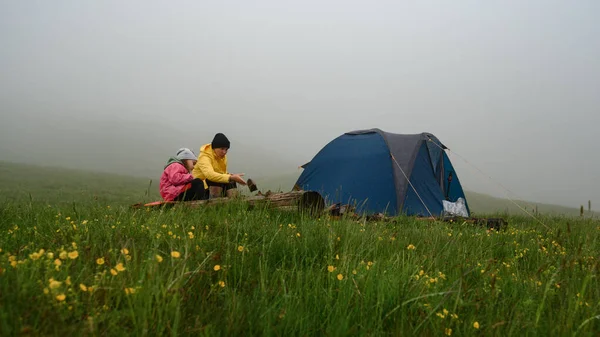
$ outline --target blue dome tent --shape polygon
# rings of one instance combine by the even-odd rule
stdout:
[[[444,213],[444,201],[456,202],[459,198],[463,198],[468,213],[465,195],[457,175],[445,151],[446,147],[433,135],[428,133],[414,134],[397,134],[385,132],[379,129],[371,129],[349,132],[337,137],[320,150],[310,162],[302,166],[304,170],[298,179],[295,188],[319,192],[330,203],[354,204],[359,213],[383,213],[391,216],[401,214],[427,216],[431,215],[438,216]]]

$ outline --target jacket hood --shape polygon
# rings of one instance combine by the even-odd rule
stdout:
[[[175,157],[170,157],[165,166],[163,167],[165,168],[174,163],[178,163],[184,166],[185,166],[182,161]]]

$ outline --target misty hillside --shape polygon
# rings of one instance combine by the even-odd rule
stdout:
[[[133,203],[160,199],[157,186],[157,180],[154,180],[151,187],[149,179],[121,175],[55,167],[46,167],[34,165],[11,163],[0,161],[0,202],[21,202],[26,201],[41,202],[50,204],[80,202],[78,203],[98,202],[104,205]]]
[[[10,142],[22,135],[23,129],[17,125],[0,134],[0,158],[6,161],[17,162],[121,174],[152,179],[158,179],[168,158],[174,155],[179,148],[188,147],[198,155],[201,146],[212,141],[214,134],[194,130],[194,123],[185,126],[186,132],[164,125],[160,125],[157,119],[141,118],[139,120],[111,119],[100,117],[86,117],[86,121],[53,119],[42,116],[27,128],[29,142]],[[231,148],[228,155],[229,169],[232,173],[245,173],[248,177],[265,176],[290,171],[299,165],[295,160],[258,145],[248,138],[238,139],[234,134],[229,136],[231,143]]]
[[[0,161],[0,202],[29,200],[52,203],[59,202],[80,202],[88,200],[109,204],[118,203],[135,203],[144,201],[161,200],[158,191],[158,179],[151,180],[139,177],[55,167],[13,163]],[[524,214],[521,210],[509,200],[493,197],[479,193],[467,191],[467,198],[471,209],[474,214],[506,213],[511,214]],[[270,177],[254,178],[260,191],[289,191],[300,174],[300,169],[295,173]],[[528,211],[533,212],[536,206],[541,214],[552,214],[577,216],[580,210],[562,206],[519,201],[517,203]],[[586,216],[597,216],[596,212],[588,213],[586,210]]]

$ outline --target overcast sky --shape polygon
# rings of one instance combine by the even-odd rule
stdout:
[[[528,200],[577,206],[590,200],[600,202],[600,152],[595,135],[600,126],[600,1],[275,1],[5,1],[0,1],[0,159],[58,164],[115,171],[161,165],[172,150],[185,145],[196,150],[217,132],[224,132],[232,142],[230,157],[259,159],[263,166],[294,169],[312,158],[329,141],[347,131],[377,127],[392,133],[430,132],[486,175],[482,175],[451,152],[450,156],[466,189],[500,195],[504,193],[487,176]],[[261,170],[255,161],[251,168],[238,160],[237,171]]]

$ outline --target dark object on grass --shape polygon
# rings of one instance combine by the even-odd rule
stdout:
[[[343,214],[348,214],[353,212],[355,208],[350,205],[346,204],[342,205],[341,203],[337,203],[328,207],[325,211],[330,215],[334,217],[339,217],[345,215]]]
[[[456,217],[443,217],[442,221],[454,223],[460,223],[464,222],[484,226],[488,229],[493,229],[497,231],[506,230],[508,223],[505,219],[501,218],[478,218],[470,217],[472,218]]]
[[[493,229],[497,231],[504,230],[506,230],[507,225],[508,227],[508,222],[502,218],[476,218],[475,220],[475,224],[478,224],[482,226],[486,226],[489,229]]]
[[[257,190],[257,186],[256,185],[252,179],[248,179],[247,181],[247,185],[251,193],[252,192],[253,192]]]

